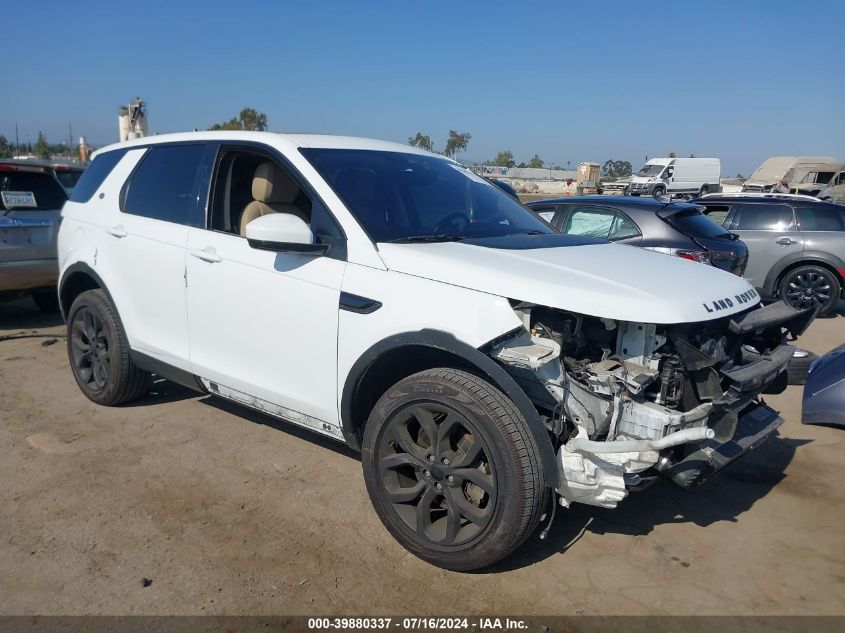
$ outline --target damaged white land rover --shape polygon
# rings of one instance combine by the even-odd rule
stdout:
[[[758,295],[745,280],[706,265],[605,241],[560,234],[502,191],[449,159],[392,143],[340,137],[238,132],[208,132],[145,138],[99,150],[64,208],[59,238],[61,306],[66,317],[70,365],[81,391],[94,402],[113,406],[142,396],[154,374],[331,436],[361,451],[364,477],[374,508],[390,533],[413,554],[447,569],[469,570],[491,565],[517,548],[559,504],[581,503],[610,507],[662,475],[685,487],[701,481],[764,441],[783,421],[758,395],[782,389],[791,349],[786,338],[801,334],[813,316],[778,303],[761,308]]]

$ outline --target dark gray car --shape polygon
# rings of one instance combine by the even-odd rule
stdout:
[[[749,263],[744,275],[764,298],[780,298],[798,309],[817,308],[820,313],[832,313],[841,297],[845,272],[845,206],[795,197],[778,197],[717,196],[711,195],[694,201],[706,207],[705,214],[731,232],[737,233],[749,248]]]
[[[817,359],[812,365],[804,387],[802,407],[802,423],[809,424],[831,425],[845,428],[845,345],[841,345],[827,354]]]
[[[612,196],[576,196],[530,202],[526,206],[564,233],[594,236],[661,252],[712,265],[738,275],[742,274],[747,264],[748,250],[740,239],[703,215],[701,206],[679,202],[665,203],[650,197]]]

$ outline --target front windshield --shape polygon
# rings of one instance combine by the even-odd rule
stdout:
[[[445,159],[411,153],[367,150],[303,148],[301,152],[330,185],[364,229],[374,241],[432,241],[525,234],[555,233],[556,231],[499,188],[462,167]]]
[[[650,177],[659,175],[664,169],[664,165],[654,164],[646,164],[637,172],[637,176]]]

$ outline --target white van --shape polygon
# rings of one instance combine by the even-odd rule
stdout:
[[[701,195],[720,191],[720,160],[716,158],[652,158],[632,177],[630,193],[635,196],[640,194],[661,195],[666,193],[675,194],[679,193]]]
[[[796,171],[801,171],[802,167],[814,167],[820,164],[835,163],[835,159],[830,157],[792,156],[778,156],[769,158],[754,171],[751,176],[743,185],[742,192],[768,192],[784,180],[790,183],[795,176]],[[799,179],[811,169],[805,169],[798,178]]]

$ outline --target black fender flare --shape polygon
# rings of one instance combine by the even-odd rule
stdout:
[[[60,300],[60,308],[63,320],[67,319],[63,300],[65,286],[68,280],[78,273],[81,273],[93,279],[104,292],[114,306],[114,302],[106,285],[98,274],[86,262],[76,262],[68,267],[63,273],[58,285],[58,292]]]
[[[393,335],[374,344],[361,355],[351,368],[344,383],[340,405],[342,431],[347,444],[355,450],[360,450],[358,426],[353,418],[353,403],[358,386],[368,369],[384,353],[404,347],[430,347],[458,356],[474,368],[487,380],[506,395],[522,413],[538,448],[544,480],[549,487],[557,487],[557,468],[555,450],[548,432],[530,399],[506,370],[484,353],[443,331],[426,329]]]
[[[823,262],[831,267],[837,272],[840,282],[845,281],[845,275],[842,274],[845,269],[845,262],[841,259],[829,253],[823,251],[809,250],[804,250],[786,255],[775,263],[768,272],[764,281],[763,290],[765,295],[769,297],[773,296],[776,290],[776,285],[779,278],[785,269],[799,263],[810,265],[817,261]]]

